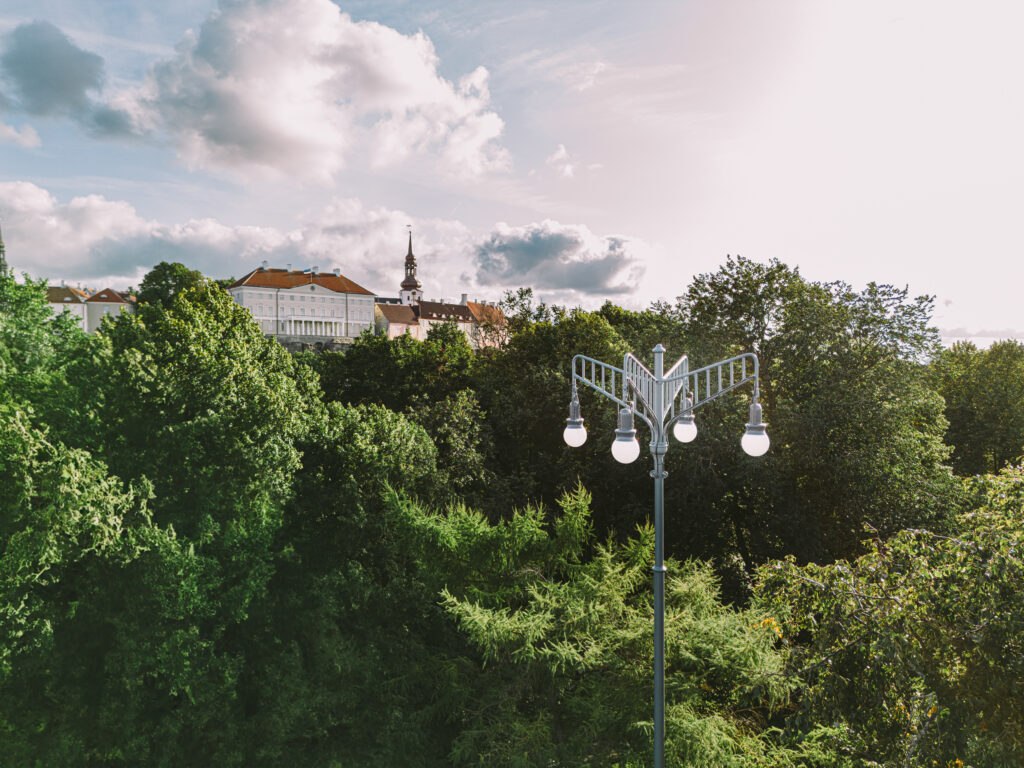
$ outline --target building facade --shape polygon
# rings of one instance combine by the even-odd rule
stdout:
[[[54,314],[59,314],[66,310],[74,317],[82,330],[86,330],[87,316],[87,308],[86,301],[89,295],[86,291],[61,284],[60,286],[47,286],[47,300]]]
[[[90,333],[95,332],[100,326],[104,316],[116,316],[123,312],[135,312],[135,298],[109,288],[90,294],[85,300],[86,312],[86,321],[85,330]]]
[[[422,287],[417,274],[417,264],[412,247],[411,231],[404,266],[404,274],[398,298],[377,297],[375,309],[375,332],[393,338],[406,334],[416,339],[424,340],[432,326],[443,323],[452,323],[465,334],[471,346],[476,349],[497,345],[501,337],[500,330],[504,328],[505,318],[502,310],[493,303],[468,301],[468,295],[464,293],[458,304],[441,301],[427,301],[422,298]]]
[[[91,333],[99,329],[103,317],[110,315],[115,317],[123,312],[135,312],[135,297],[107,288],[96,292],[89,290],[68,286],[62,282],[60,286],[47,286],[47,301],[56,315],[66,310],[77,320],[80,327],[85,331]]]
[[[249,310],[265,334],[276,337],[283,342],[293,341],[307,343],[351,339],[374,327],[374,294],[340,274],[340,270],[322,274],[317,267],[302,271],[292,270],[290,265],[285,269],[269,268],[265,261],[262,266],[244,276],[229,287],[228,292],[237,303]]]

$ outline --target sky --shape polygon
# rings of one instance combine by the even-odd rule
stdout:
[[[0,225],[10,266],[33,275],[100,288],[133,286],[159,261],[179,261],[212,277],[241,276],[266,260],[273,266],[335,268],[378,295],[397,296],[410,225],[423,289],[428,299],[500,299],[505,290],[528,285],[545,301],[595,308],[607,300],[635,309],[682,294],[695,275],[716,270],[731,253],[761,262],[780,259],[810,280],[889,283],[935,297],[934,322],[946,341],[1024,338],[1019,288],[1024,282],[1024,45],[1024,5],[1014,1],[876,0],[662,0],[607,1],[267,0],[6,0],[0,8]]]

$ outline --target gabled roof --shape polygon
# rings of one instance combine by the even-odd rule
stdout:
[[[474,322],[474,317],[466,305],[436,302],[420,301],[418,305],[418,316],[422,319],[468,323]]]
[[[477,323],[485,323],[497,326],[503,326],[506,322],[506,318],[501,308],[478,302],[467,302],[466,306],[472,314]]]
[[[68,303],[83,303],[86,299],[88,295],[84,291],[68,286],[49,286],[47,289],[47,299],[49,303],[59,304]]]
[[[305,285],[318,285],[334,292],[343,293],[373,295],[372,292],[362,287],[345,277],[331,273],[318,273],[314,275],[312,272],[270,268],[268,269],[255,269],[231,285],[229,289],[244,286],[267,288],[289,289]]]
[[[374,306],[390,324],[418,325],[418,320],[413,307],[405,305],[382,304],[378,304]]]
[[[109,288],[97,292],[85,299],[86,302],[111,303],[130,304],[134,302],[133,298]]]

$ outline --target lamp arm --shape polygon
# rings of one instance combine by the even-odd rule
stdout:
[[[617,404],[620,408],[624,408],[628,409],[648,426],[652,434],[656,434],[657,430],[645,411],[640,409],[633,403],[616,396],[600,386],[596,385],[584,376],[578,375],[574,370],[572,378],[573,383],[579,382],[587,386]]]
[[[748,383],[753,385],[753,403],[759,403],[759,360],[755,353],[745,353],[693,370],[686,370],[685,356],[672,367],[664,379],[651,381],[652,386],[665,386],[667,394],[675,389],[672,399],[692,393],[694,402],[689,408],[681,408],[667,421],[653,413],[633,379],[625,370],[583,355],[575,355],[572,360],[572,384],[581,383],[613,402],[620,408],[627,408],[647,425],[653,435],[664,435],[683,416],[729,392]],[[631,356],[627,355],[624,364],[650,375],[646,368]],[[627,396],[631,388],[637,397],[630,401]],[[636,399],[640,400],[642,408],[638,408]]]
[[[632,404],[616,394],[622,386],[625,377],[624,370],[583,355],[575,355],[572,360],[572,383],[581,382],[600,394],[616,403],[621,408],[632,408]]]
[[[693,370],[665,378],[665,382],[679,387],[684,397],[688,394],[692,394],[693,400],[691,411],[749,382],[753,384],[753,402],[759,402],[759,361],[755,353],[745,353],[740,355]]]

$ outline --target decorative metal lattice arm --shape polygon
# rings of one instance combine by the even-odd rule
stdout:
[[[643,400],[643,393],[636,385],[627,371],[583,355],[575,355],[572,360],[572,374],[573,388],[579,382],[589,387],[614,402],[621,408],[629,409],[641,418],[653,429],[652,419],[653,412]],[[645,409],[638,409],[635,396],[639,396]],[[643,370],[650,376],[644,367]]]
[[[754,353],[746,353],[694,370],[689,370],[688,358],[684,355],[665,375],[660,375],[660,364],[656,364],[657,371],[653,373],[632,354],[625,355],[622,369],[583,355],[576,355],[572,361],[573,388],[580,382],[615,402],[621,408],[627,408],[644,420],[655,431],[657,426],[664,428],[703,405],[749,382],[753,382],[753,399],[756,404],[759,399],[759,361]]]
[[[756,402],[759,398],[759,367],[758,358],[752,353],[746,353],[692,371],[684,370],[672,376],[665,377],[668,381],[681,380],[683,384],[681,389],[684,399],[688,393],[692,396],[693,403],[690,409],[694,409],[724,394],[749,382],[753,382],[753,397]]]

